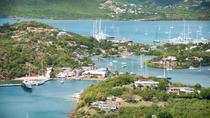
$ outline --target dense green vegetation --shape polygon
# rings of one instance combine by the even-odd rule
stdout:
[[[113,1],[107,5],[105,2],[109,0],[91,0],[93,1],[83,0],[29,0],[0,0],[0,16],[28,17],[38,18],[61,19],[78,19],[85,18],[85,19],[89,18],[94,19],[98,18],[119,19],[152,19],[150,20],[159,19],[210,19],[210,14],[209,10],[210,2],[206,0],[191,0],[187,1],[177,0],[119,0]],[[126,13],[114,13],[116,8],[126,9]],[[135,13],[129,11],[135,11],[140,11]],[[135,4],[135,7],[132,5],[129,4]]]
[[[0,3],[0,15],[3,16],[11,16],[24,17],[43,18],[50,18],[55,19],[53,18],[60,19],[68,19],[77,18],[75,19],[82,18],[93,18],[99,17],[103,18],[104,11],[98,9],[98,6],[101,1],[101,0],[90,1],[86,0],[1,0]]]
[[[197,90],[199,90],[202,92],[200,94],[195,92],[196,93],[190,94],[183,93],[177,94],[170,94],[166,93],[166,87],[171,86],[187,86],[181,84],[171,83],[165,79],[159,79],[150,77],[150,78],[137,77],[133,77],[126,75],[122,75],[108,80],[106,80],[91,86],[85,90],[82,94],[76,110],[74,114],[75,118],[85,117],[96,118],[109,118],[113,117],[120,118],[151,118],[153,114],[160,118],[198,118],[196,117],[203,118],[208,118],[210,111],[210,101],[209,97],[210,93],[210,88],[203,88],[198,84],[191,86]],[[121,103],[121,105],[126,105],[121,109],[117,110],[105,111],[98,109],[92,108],[90,104],[95,101],[106,101],[106,96],[114,96],[126,99],[128,103]],[[149,80],[158,81],[159,85],[154,88],[148,88],[142,89],[134,87],[133,82],[136,80]],[[137,100],[138,95],[140,99]],[[126,104],[130,104],[127,107]]]
[[[157,62],[169,56],[173,56],[176,57],[176,65],[173,66],[173,68],[189,68],[190,66],[197,67],[202,66],[206,66],[210,65],[210,52],[205,51],[209,49],[210,49],[210,43],[207,44],[193,44],[185,45],[181,44],[179,45],[175,45],[167,44],[159,46],[155,49],[150,50],[147,54],[149,53],[157,55],[158,56],[154,58],[147,62],[149,63],[146,63],[150,66],[154,67],[158,67],[162,68],[164,66],[162,65],[156,65],[151,62]]]
[[[43,72],[45,68],[50,66],[57,67],[66,67],[64,66],[75,68],[79,68],[83,65],[87,65],[92,63],[89,57],[95,54],[101,54],[101,50],[105,50],[110,43],[102,42],[99,43],[98,41],[92,38],[88,37],[84,37],[77,34],[71,33],[66,33],[59,35],[63,31],[56,29],[54,29],[48,25],[32,21],[33,22],[24,22],[11,25],[5,24],[2,26],[0,26],[0,34],[1,32],[0,41],[0,56],[1,54],[0,61],[0,80],[8,80],[12,79],[16,77],[20,77],[24,76],[29,73],[29,66],[32,74],[33,75],[39,74]]]

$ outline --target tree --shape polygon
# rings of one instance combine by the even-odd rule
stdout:
[[[158,114],[158,118],[173,118],[172,114],[168,112],[164,111],[165,112],[161,112]]]
[[[195,90],[196,89],[200,89],[199,90],[203,87],[198,83],[194,85]]]
[[[55,78],[56,76],[54,69],[52,69],[50,73],[50,78]]]
[[[210,99],[210,88],[204,88],[202,89],[200,94],[202,98],[206,99]]]

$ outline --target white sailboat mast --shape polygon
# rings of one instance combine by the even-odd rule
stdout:
[[[186,33],[185,24],[185,20],[184,23],[184,35],[183,33],[184,37],[184,40],[186,40]]]

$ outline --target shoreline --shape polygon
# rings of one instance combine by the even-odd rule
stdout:
[[[102,20],[107,21],[210,21],[210,19],[114,19],[106,18],[102,18]],[[39,20],[65,20],[69,21],[68,20],[72,21],[81,20],[89,20],[93,21],[91,20],[97,20],[101,18],[79,18],[77,19],[78,18],[73,19],[75,18],[70,18],[66,19],[68,18],[64,18],[58,19],[60,18],[56,19],[58,18],[43,18],[39,17],[41,18],[37,17],[24,17],[8,16],[0,16],[0,18],[10,18],[16,20],[24,19]]]

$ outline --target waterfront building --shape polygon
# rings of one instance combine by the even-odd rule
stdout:
[[[70,68],[66,67],[64,67],[60,70],[62,71],[57,75],[58,78],[62,78],[71,77],[76,75],[76,72]]]
[[[93,78],[98,78],[103,79],[107,76],[107,72],[103,70],[97,69],[99,70],[89,70],[82,73],[82,74],[84,77]]]

